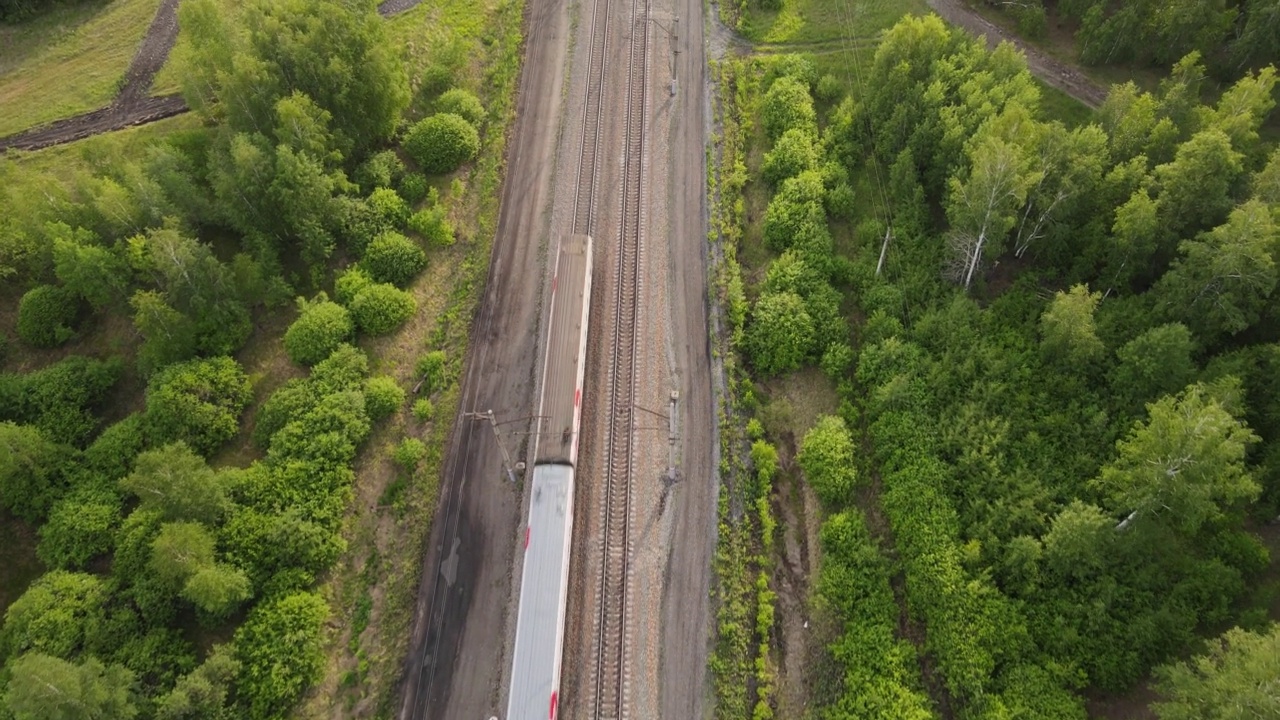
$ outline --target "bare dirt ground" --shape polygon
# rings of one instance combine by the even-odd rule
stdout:
[[[514,624],[510,603],[522,490],[505,482],[500,453],[490,427],[458,418],[442,483],[440,508],[427,548],[398,718],[485,718],[505,714],[503,678],[509,658],[509,630]],[[530,0],[527,9],[526,53],[508,156],[501,208],[486,290],[475,320],[462,389],[461,412],[493,409],[500,420],[525,418],[525,422],[503,427],[528,432],[536,389],[535,376],[549,228],[549,188],[556,160],[554,151],[561,121],[563,72],[569,24],[567,4],[556,0]],[[512,452],[518,435],[507,434],[504,441]]]
[[[1002,41],[1010,41],[1025,54],[1030,71],[1046,83],[1062,91],[1093,108],[1097,108],[1106,99],[1107,89],[1095,83],[1077,69],[1050,57],[977,14],[962,0],[928,0],[928,5],[946,21],[964,28],[975,35],[986,37],[989,46],[994,47]]]
[[[149,96],[148,92],[156,75],[163,66],[176,41],[178,33],[177,7],[180,0],[165,0],[158,9],[153,21],[125,75],[125,81],[117,97],[106,107],[0,138],[0,152],[11,148],[29,151],[66,143],[103,133],[152,122],[183,113],[189,109],[180,95]],[[419,0],[387,0],[378,6],[379,15],[386,17],[405,11],[418,4]]]

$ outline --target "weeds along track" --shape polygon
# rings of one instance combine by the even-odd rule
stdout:
[[[625,153],[623,158],[621,211],[617,239],[614,318],[608,374],[608,450],[602,507],[602,554],[596,608],[594,675],[589,686],[591,716],[597,720],[620,720],[626,717],[629,668],[627,645],[631,541],[632,499],[631,484],[634,474],[635,436],[634,413],[639,310],[643,253],[643,198],[649,38],[648,0],[632,0],[628,33],[630,41],[625,98]],[[593,36],[593,52],[597,41]]]

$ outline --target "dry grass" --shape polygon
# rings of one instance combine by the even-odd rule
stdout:
[[[0,61],[0,137],[104,106],[116,95],[127,68],[159,5],[161,0],[116,0],[111,2],[61,8],[32,22],[0,30],[0,46],[5,48]]]

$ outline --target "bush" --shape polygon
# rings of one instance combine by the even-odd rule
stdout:
[[[853,190],[848,182],[838,182],[828,193],[826,197],[826,210],[834,218],[845,220],[852,220],[856,211],[856,198]]]
[[[445,383],[445,374],[447,355],[441,350],[436,350],[427,353],[419,358],[415,366],[416,375],[423,380],[423,392],[428,395],[443,388]]]
[[[349,307],[358,294],[375,282],[366,270],[358,265],[347,268],[335,281],[335,299],[340,303]]]
[[[367,199],[368,204],[383,227],[396,229],[404,227],[410,216],[411,210],[408,204],[396,191],[388,187],[381,187],[374,190]]]
[[[143,430],[143,415],[135,412],[105,429],[86,449],[83,456],[85,469],[98,474],[109,480],[116,480],[130,473],[138,455],[145,447],[145,440]]]
[[[384,335],[393,331],[416,312],[416,302],[412,295],[389,284],[378,283],[371,285],[359,293],[352,302],[350,309],[356,325],[362,332],[375,336]]]
[[[836,416],[823,416],[804,436],[797,459],[808,481],[821,501],[830,509],[838,509],[848,502],[856,480],[853,440],[843,420]]]
[[[399,195],[408,203],[412,206],[424,199],[427,195],[429,191],[429,184],[427,179],[422,173],[408,173],[402,179],[397,188]]]
[[[32,346],[44,348],[60,345],[74,336],[73,325],[78,311],[76,295],[59,286],[41,285],[26,292],[19,301],[17,328],[19,337]]]
[[[376,282],[390,283],[400,287],[406,286],[425,268],[427,261],[425,253],[419,245],[403,235],[393,232],[388,232],[377,237],[367,248],[361,265]]]
[[[438,113],[454,114],[463,118],[473,125],[479,127],[485,116],[485,110],[480,100],[471,92],[458,88],[453,88],[444,93],[435,101],[435,108]]]
[[[765,154],[762,171],[763,177],[770,183],[775,185],[806,170],[813,169],[817,163],[818,157],[814,136],[807,129],[793,128],[784,132],[770,151]]]
[[[39,528],[40,543],[37,547],[37,555],[47,568],[82,569],[92,558],[110,553],[114,547],[115,529],[121,523],[122,500],[118,494],[108,491],[95,491],[91,489],[62,499],[52,507],[48,521]]]
[[[395,449],[392,454],[392,458],[395,463],[407,472],[412,473],[417,467],[420,461],[425,457],[427,450],[425,445],[417,438],[410,437],[404,439]]]
[[[3,630],[0,634],[0,658],[10,658],[20,653],[32,650],[63,657],[76,655],[98,635],[104,619],[104,611],[110,592],[104,580],[91,574],[53,570],[36,579],[7,610]]]
[[[785,76],[775,80],[763,97],[761,110],[763,127],[770,139],[777,140],[787,129],[798,128],[816,132],[816,114],[807,84],[803,81],[790,76]]]
[[[405,403],[406,393],[391,376],[376,376],[366,380],[364,390],[366,402],[365,409],[371,421],[376,422],[391,415]]]
[[[152,378],[147,387],[145,423],[149,441],[155,446],[182,439],[197,453],[207,456],[238,432],[240,414],[252,398],[252,391],[247,377],[235,360],[226,357],[190,361],[169,366]]]
[[[366,194],[378,188],[389,188],[397,184],[405,173],[405,166],[393,150],[386,150],[375,154],[370,157],[355,170],[354,177],[355,181]]]
[[[0,505],[13,514],[31,523],[39,523],[64,490],[63,467],[74,455],[70,448],[51,441],[35,427],[4,422],[0,424]]]
[[[325,292],[320,292],[311,302],[298,297],[298,306],[301,314],[289,327],[283,339],[284,348],[292,361],[299,364],[310,366],[328,357],[337,346],[351,338],[354,327],[349,311],[342,306],[329,300]]]
[[[814,324],[801,298],[793,292],[767,293],[758,300],[752,312],[752,320],[748,328],[746,342],[751,359],[756,368],[764,375],[771,375],[798,369],[811,354],[815,336]]]
[[[816,98],[825,103],[831,104],[836,102],[844,96],[845,90],[843,86],[837,78],[833,75],[828,73],[823,75],[818,81],[816,86],[815,93]]]
[[[455,230],[452,224],[447,220],[445,208],[439,205],[433,205],[414,214],[409,220],[408,225],[410,230],[422,236],[429,247],[440,248],[451,246],[455,240]]]
[[[435,409],[433,403],[428,399],[422,398],[415,401],[412,407],[412,412],[415,418],[421,422],[427,422],[433,419]]]
[[[99,422],[92,411],[102,405],[121,374],[122,362],[117,358],[101,361],[81,356],[70,356],[53,365],[25,376],[20,392],[19,417],[42,430],[54,441],[81,446],[98,426]]]
[[[480,142],[477,130],[461,116],[449,113],[441,113],[422,120],[410,128],[404,141],[405,149],[427,174],[445,174],[455,170],[464,163],[474,159],[479,150]]]
[[[236,658],[242,665],[236,688],[241,700],[248,707],[250,718],[284,717],[309,686],[319,678],[325,662],[323,652],[323,625],[329,614],[329,608],[322,598],[312,593],[297,593],[262,603],[255,607],[235,634],[234,645]]]

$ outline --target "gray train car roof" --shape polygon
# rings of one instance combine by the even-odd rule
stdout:
[[[557,714],[558,695],[564,634],[573,515],[574,469],[566,465],[540,465],[534,467],[528,524],[526,528],[523,569],[519,593],[516,636],[507,711],[504,720],[547,720]]]
[[[553,279],[547,348],[543,371],[543,386],[539,412],[541,418],[536,442],[534,462],[575,464],[578,444],[582,381],[584,370],[591,281],[591,240],[587,235],[563,236],[559,245]]]

